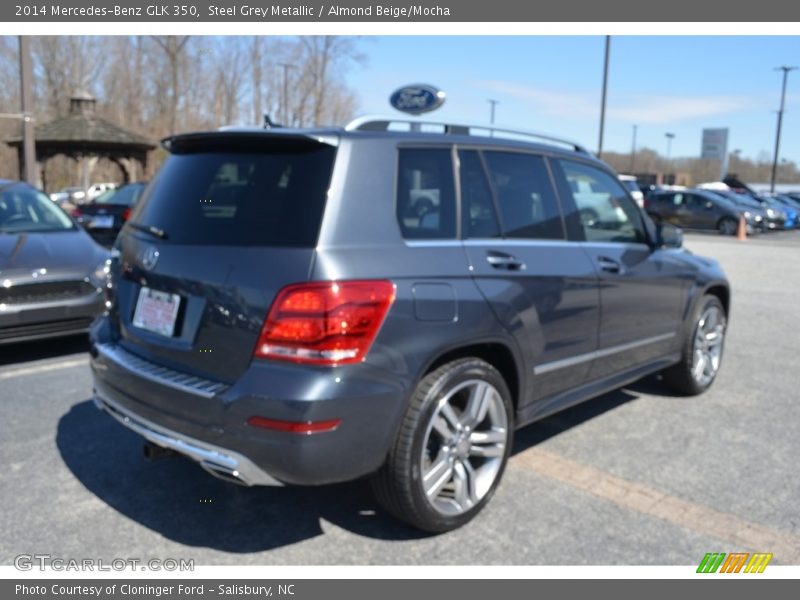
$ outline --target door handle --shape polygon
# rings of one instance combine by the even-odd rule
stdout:
[[[600,256],[597,260],[600,268],[603,271],[610,273],[621,275],[625,273],[625,270],[622,264],[618,261],[604,256]]]
[[[512,255],[495,251],[488,251],[486,258],[487,262],[493,267],[499,269],[503,269],[515,271],[525,269],[525,264]]]

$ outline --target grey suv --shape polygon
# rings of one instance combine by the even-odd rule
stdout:
[[[232,129],[174,136],[163,142],[170,155],[120,234],[111,271],[110,311],[91,331],[91,348],[96,404],[147,440],[146,453],[176,451],[197,461],[213,475],[242,484],[322,484],[370,476],[377,499],[392,514],[423,530],[439,532],[459,527],[477,514],[493,495],[511,451],[514,429],[657,371],[679,392],[696,395],[711,386],[720,365],[729,307],[729,286],[717,263],[682,250],[680,231],[668,225],[657,227],[638,208],[612,171],[578,145],[532,134],[438,124],[419,125],[364,118],[343,129]]]

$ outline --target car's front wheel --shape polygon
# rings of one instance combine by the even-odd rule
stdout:
[[[683,344],[681,361],[663,372],[664,381],[677,392],[687,395],[694,395],[702,393],[710,387],[716,377],[721,364],[725,337],[727,328],[727,317],[723,305],[715,295],[705,295],[701,299],[695,312],[692,326]]]
[[[738,227],[738,223],[734,218],[725,217],[718,222],[717,228],[720,234],[725,235],[736,235]]]
[[[416,388],[393,446],[383,467],[372,479],[373,490],[379,503],[394,516],[422,530],[438,533],[454,529],[471,520],[488,502],[501,479],[511,447],[513,432],[513,409],[508,387],[499,372],[487,362],[477,358],[464,358],[446,364],[425,376]]]

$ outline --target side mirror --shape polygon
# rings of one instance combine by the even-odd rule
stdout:
[[[683,230],[671,224],[658,223],[656,227],[656,243],[657,247],[670,248],[681,248],[683,245]]]

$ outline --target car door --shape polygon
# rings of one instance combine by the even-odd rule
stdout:
[[[656,196],[658,203],[657,213],[662,221],[668,223],[678,225],[680,217],[679,212],[681,199],[677,197],[675,193],[663,193]]]
[[[697,194],[691,193],[686,193],[687,204],[692,215],[692,223],[691,227],[705,229],[715,229],[718,218],[715,206],[713,202]]]
[[[695,227],[694,222],[695,216],[693,207],[689,204],[689,198],[688,194],[681,192],[677,192],[673,194],[672,202],[673,206],[673,219],[669,222],[680,227],[686,227],[690,228]]]
[[[566,240],[564,225],[548,166],[542,156],[528,153],[490,150],[459,149],[463,243],[475,282],[506,329],[515,337],[534,382],[519,408],[578,385],[589,376],[590,360],[574,360],[578,357],[591,357],[596,348],[599,318],[598,278],[591,261],[579,245]]]
[[[598,349],[590,373],[590,379],[602,378],[669,354],[675,347],[689,281],[684,277],[685,267],[675,250],[653,248],[649,242],[640,211],[613,175],[598,165],[576,160],[560,159],[552,162],[565,209],[578,214],[587,201],[587,196],[572,191],[581,185],[592,190],[592,202],[596,203],[598,196],[613,207],[613,211],[605,211],[608,220],[591,223],[581,222],[579,227],[569,227],[570,235],[581,240],[581,246],[592,262],[600,279],[601,318]]]

